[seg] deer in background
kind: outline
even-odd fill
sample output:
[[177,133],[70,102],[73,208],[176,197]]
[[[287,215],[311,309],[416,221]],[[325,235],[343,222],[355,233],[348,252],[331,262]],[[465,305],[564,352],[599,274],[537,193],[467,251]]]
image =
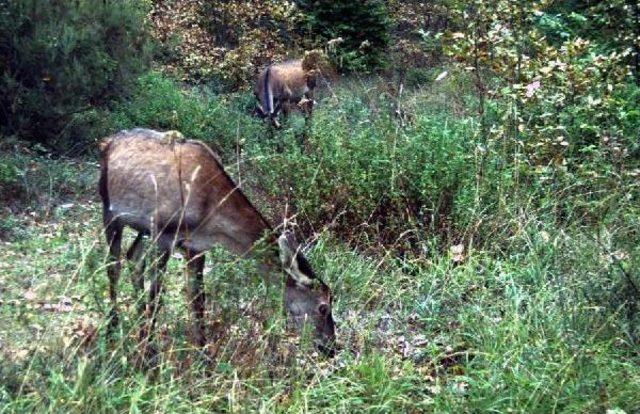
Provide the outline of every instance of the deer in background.
[[[306,259],[286,235],[276,236],[271,226],[224,170],[218,158],[209,147],[199,141],[185,140],[178,132],[170,131],[165,133],[144,129],[133,129],[105,138],[101,143],[101,173],[99,183],[99,191],[103,204],[103,220],[111,259],[107,269],[111,304],[110,330],[118,323],[117,304],[117,286],[121,269],[120,253],[123,230],[126,225],[139,233],[127,253],[127,259],[139,261],[142,254],[142,243],[144,236],[149,235],[160,252],[150,286],[148,313],[148,328],[141,329],[140,340],[148,340],[153,331],[162,289],[162,274],[174,248],[185,251],[189,276],[188,299],[193,319],[192,339],[199,347],[206,344],[204,325],[205,295],[203,288],[203,270],[206,252],[216,243],[241,256],[256,255],[258,241],[264,240],[266,245],[261,257],[265,271],[284,270],[286,274],[285,306],[289,319],[297,330],[301,330],[306,323],[314,327],[316,347],[332,356],[335,337],[335,328],[331,310],[332,300],[330,289],[314,272]],[[137,269],[138,275],[134,279],[134,287],[137,292],[144,288],[144,261]]]
[[280,127],[277,117],[282,111],[287,117],[292,105],[297,105],[309,119],[312,114],[314,104],[313,93],[321,74],[320,66],[324,59],[320,51],[312,51],[306,53],[302,60],[293,60],[269,65],[260,72],[254,89],[254,93],[259,102],[257,108],[258,115],[271,121],[274,126]]

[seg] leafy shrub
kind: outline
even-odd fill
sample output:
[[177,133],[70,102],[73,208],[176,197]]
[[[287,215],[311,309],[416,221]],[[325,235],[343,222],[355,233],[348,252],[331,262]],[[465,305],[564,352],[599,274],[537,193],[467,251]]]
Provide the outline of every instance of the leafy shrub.
[[0,159],[0,190],[2,190],[2,193],[8,193],[10,188],[17,183],[20,177],[20,171],[16,165],[14,164],[13,159],[3,156]]
[[246,138],[260,133],[266,125],[252,116],[252,110],[255,104],[253,96],[249,94],[231,95],[216,95],[196,87],[186,88],[176,81],[157,72],[151,72],[139,78],[135,94],[132,98],[117,105],[111,113],[109,122],[112,126],[112,132],[121,129],[140,127],[162,130],[178,130],[187,138],[205,141],[224,156],[235,153],[237,145],[242,143]]
[[245,0],[229,2],[208,2],[179,0],[170,2],[154,2],[151,18],[155,35],[162,45],[164,72],[187,82],[205,84],[219,91],[233,91],[251,84],[258,69],[264,65],[278,59],[285,59],[299,44],[299,39],[295,35],[294,29],[300,18],[299,12],[290,2]]
[[[482,156],[484,164],[491,163],[500,175],[489,178],[485,174],[482,187],[494,188],[502,210],[494,216],[517,215],[514,210],[540,209],[559,225],[567,225],[576,221],[590,225],[600,222],[620,202],[617,188],[631,188],[637,166],[637,127],[631,126],[638,117],[637,101],[638,87],[632,84],[632,68],[628,65],[634,52],[628,41],[633,30],[627,18],[618,13],[631,8],[619,1],[605,7],[582,5],[579,10],[590,13],[593,22],[560,3],[475,0],[473,9],[459,3],[453,10],[456,25],[447,35],[447,50],[462,70],[468,71],[473,79],[477,98],[477,117],[481,125],[482,142],[487,152]],[[598,35],[594,29],[590,40],[580,36],[596,26],[607,27],[608,36]],[[512,201],[513,193],[522,205],[516,207]],[[610,17],[612,21],[620,21],[619,26],[606,23]]]
[[337,44],[337,48],[333,50],[335,62],[338,68],[348,71],[367,71],[386,65],[385,53],[389,40],[390,17],[385,2],[377,0],[369,0],[357,2],[349,1],[319,1],[297,0],[296,2],[306,15],[306,24],[308,32],[314,36],[318,36],[325,41],[342,38],[343,42]]
[[359,88],[355,82],[343,88],[335,89],[335,99],[322,101],[315,112],[312,126],[302,141],[296,126],[284,130],[273,139],[281,141],[281,150],[270,140],[258,135],[258,141],[248,140],[246,157],[252,159],[262,183],[270,193],[277,195],[291,191],[294,206],[299,215],[299,224],[308,225],[315,229],[333,222],[337,225],[336,232],[348,238],[354,235],[374,235],[387,242],[393,242],[404,231],[417,228],[421,236],[449,233],[454,207],[459,201],[470,200],[474,182],[474,123],[471,119],[432,114],[428,93],[412,101],[409,110],[415,119],[403,128],[393,116],[395,104],[388,96],[380,95],[381,85],[366,83]]
[[[479,108],[479,114],[487,128],[483,132],[486,138],[511,141],[509,145],[524,145],[529,160],[532,164],[561,166],[574,161],[582,161],[606,150],[602,143],[628,141],[635,133],[626,120],[634,117],[633,96],[630,62],[633,52],[630,40],[633,36],[633,27],[622,11],[631,11],[631,7],[619,1],[605,7],[580,4],[578,10],[590,13],[590,19],[573,11],[571,6],[541,2],[520,3],[509,0],[490,2],[478,0],[471,11],[461,4],[457,10],[458,20],[467,16],[468,26],[461,32],[449,33],[448,53],[467,70],[473,71],[480,102],[494,106],[496,118],[491,126],[485,117],[488,113],[487,108]],[[601,32],[583,26],[607,28],[610,36],[592,35],[593,41],[580,36]],[[610,23],[619,20],[619,26]]]
[[[581,38],[590,40],[600,46],[599,52],[613,51],[622,52],[625,54],[625,64],[635,64],[636,78],[639,76],[637,63],[633,61],[640,51],[637,44],[638,24],[638,5],[626,0],[612,0],[606,3],[600,2],[586,2],[582,1],[562,2],[553,2],[548,4],[546,12],[540,15],[537,26],[554,45],[558,46],[563,42],[572,38]],[[625,53],[625,49],[629,50],[635,48],[635,53]]]
[[93,122],[78,121],[98,108],[105,108],[116,99],[129,93],[132,83],[139,74],[146,70],[150,55],[150,46],[144,21],[145,11],[140,2],[131,0],[117,0],[106,2],[97,2],[85,0],[67,0],[52,2],[46,0],[17,1],[0,1],[0,71],[4,75],[0,79],[0,124],[5,134],[19,134],[22,138],[62,149],[91,135],[87,129]]

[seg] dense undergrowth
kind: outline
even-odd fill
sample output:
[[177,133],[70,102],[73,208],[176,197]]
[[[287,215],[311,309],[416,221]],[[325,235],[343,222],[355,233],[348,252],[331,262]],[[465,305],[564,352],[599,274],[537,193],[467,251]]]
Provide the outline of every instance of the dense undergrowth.
[[103,330],[107,306],[106,254],[95,187],[96,161],[45,157],[36,146],[5,140],[0,162],[0,184],[5,197],[1,216],[0,275],[0,412],[105,412],[308,412],[487,412],[600,412],[617,409],[629,412],[640,410],[640,372],[638,299],[640,243],[638,157],[631,151],[622,153],[606,142],[598,143],[591,156],[542,165],[532,162],[518,146],[482,134],[469,79],[461,74],[405,92],[402,101],[383,79],[351,79],[325,92],[309,125],[296,113],[277,131],[251,116],[253,101],[249,94],[214,95],[205,90],[185,88],[155,72],[142,77],[138,94],[109,111],[104,120],[114,130],[136,126],[181,130],[185,136],[206,141],[220,153],[230,173],[274,223],[287,217],[310,242],[310,261],[335,292],[334,309],[342,351],[332,360],[324,359],[286,330],[282,316],[281,287],[266,284],[252,265],[214,249],[206,266],[208,359],[190,346],[185,336],[188,320],[182,282],[183,261],[171,260],[157,342],[161,352],[157,369],[149,371],[137,366],[136,301],[126,272],[121,281],[123,323],[114,343],[107,343]]

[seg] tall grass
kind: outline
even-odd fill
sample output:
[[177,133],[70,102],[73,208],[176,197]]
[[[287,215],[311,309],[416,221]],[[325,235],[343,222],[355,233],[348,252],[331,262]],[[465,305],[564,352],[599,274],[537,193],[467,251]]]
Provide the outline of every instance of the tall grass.
[[[2,257],[20,256],[5,268],[2,319],[3,361],[2,407],[6,411],[222,411],[302,411],[325,412],[429,410],[453,412],[504,411],[547,412],[551,411],[588,412],[617,407],[632,412],[640,408],[635,397],[640,390],[640,365],[625,308],[614,289],[599,293],[593,281],[608,279],[609,286],[624,287],[624,281],[591,240],[569,236],[560,231],[545,233],[530,227],[521,237],[529,249],[511,257],[500,258],[474,250],[458,266],[446,255],[435,260],[409,263],[362,256],[325,235],[311,251],[311,261],[336,292],[334,304],[343,351],[333,360],[322,359],[282,330],[278,287],[269,290],[254,271],[218,251],[207,269],[208,327],[216,357],[212,363],[190,346],[184,334],[188,323],[179,262],[172,262],[166,279],[167,289],[157,337],[161,350],[159,366],[153,374],[136,365],[137,351],[135,303],[126,273],[121,282],[123,326],[115,344],[107,343],[101,330],[107,306],[103,243],[99,242],[99,213],[94,206],[78,213],[91,225],[85,230],[67,223],[55,230],[52,238],[24,241],[2,249]],[[40,303],[58,303],[60,297],[71,298],[71,311],[46,310]],[[588,260],[570,257],[575,251]],[[41,251],[36,260],[31,251]],[[81,218],[70,214],[69,221]]]

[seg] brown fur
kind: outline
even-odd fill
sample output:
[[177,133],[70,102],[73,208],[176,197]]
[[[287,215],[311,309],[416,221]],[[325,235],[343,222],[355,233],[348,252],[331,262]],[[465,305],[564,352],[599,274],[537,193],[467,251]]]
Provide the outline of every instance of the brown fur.
[[[103,219],[113,262],[108,267],[111,299],[113,303],[112,324],[117,321],[116,302],[116,287],[120,271],[120,246],[123,227],[128,226],[140,232],[126,256],[132,260],[140,260],[142,235],[150,234],[163,254],[158,266],[162,271],[174,247],[184,249],[189,260],[191,305],[196,323],[194,330],[195,342],[201,346],[205,343],[203,323],[204,305],[204,293],[202,287],[202,276],[205,252],[216,244],[221,244],[231,251],[241,255],[251,253],[257,241],[266,236],[272,253],[265,261],[266,267],[273,267],[278,247],[288,264],[285,269],[296,288],[287,288],[287,309],[304,317],[321,305],[330,306],[330,292],[324,283],[309,283],[315,276],[302,255],[289,248],[289,243],[277,244],[270,225],[227,174],[217,157],[206,145],[197,141],[185,140],[179,132],[171,131],[164,133],[143,129],[134,129],[106,138],[100,145],[102,152],[99,192],[103,201]],[[330,312],[317,322],[324,329],[318,332],[324,346],[334,338],[333,325]],[[151,309],[157,309],[161,288],[160,279],[153,279],[149,300],[155,304]],[[153,327],[153,319],[150,327],[141,331],[141,339],[145,339]],[[137,277],[136,290],[144,285]]]
[[[313,69],[307,70],[303,69],[303,60],[294,60],[271,65],[261,71],[255,86],[254,93],[259,101],[258,112],[263,116],[268,118],[277,125],[277,116],[283,110],[287,115],[292,105],[300,105],[307,115],[311,115],[313,104],[313,91],[316,85],[319,74],[319,70]],[[273,99],[268,98],[270,93]]]
[[121,133],[108,139],[108,149],[106,153],[108,168],[106,183],[106,193],[110,202],[106,220],[114,220],[130,226],[138,230],[161,234],[161,243],[171,242],[163,247],[171,248],[177,246],[197,251],[206,250],[216,243],[221,243],[232,251],[241,254],[248,252],[255,241],[271,227],[226,173],[213,152],[203,144],[195,141],[176,142],[165,134],[155,135],[149,131],[134,130]]

